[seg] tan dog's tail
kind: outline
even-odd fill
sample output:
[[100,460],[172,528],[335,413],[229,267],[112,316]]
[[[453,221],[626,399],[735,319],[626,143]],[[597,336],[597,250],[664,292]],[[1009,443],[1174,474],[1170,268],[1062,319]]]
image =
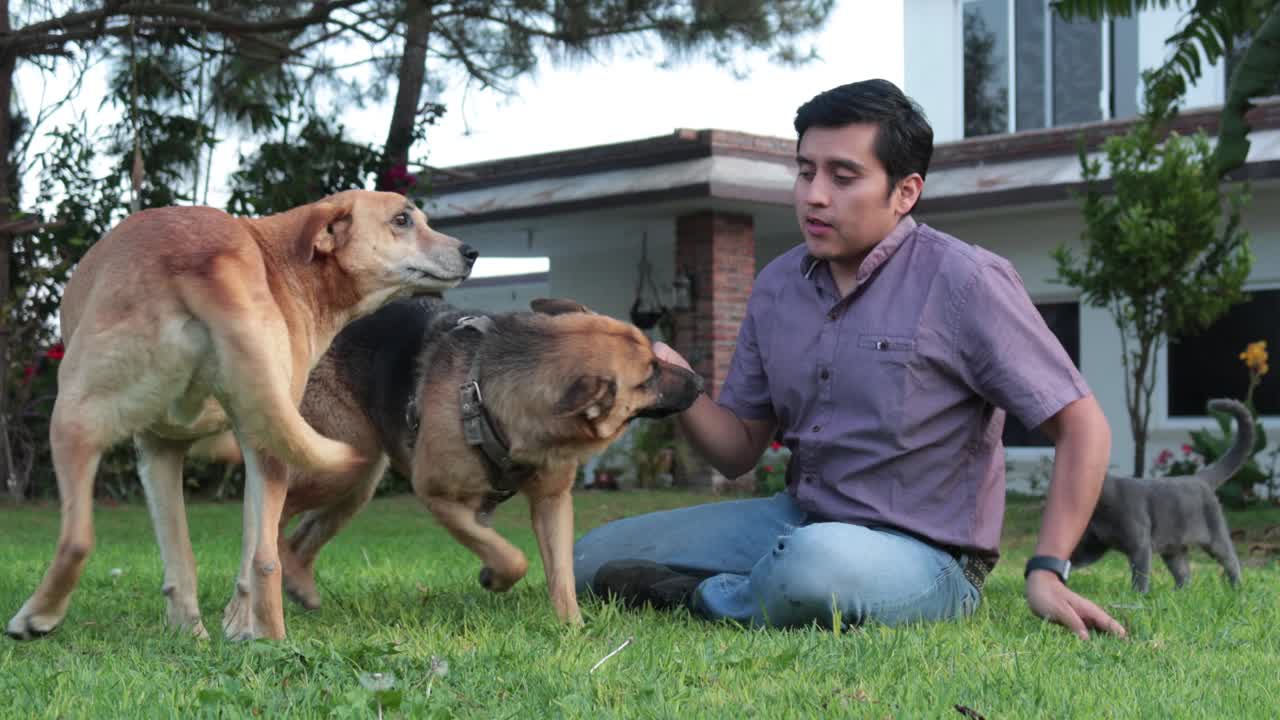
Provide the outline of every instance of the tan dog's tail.
[[1225,483],[1241,469],[1251,456],[1256,439],[1254,419],[1247,407],[1237,401],[1228,399],[1213,399],[1208,404],[1209,411],[1218,412],[1225,412],[1234,416],[1237,428],[1236,439],[1232,446],[1216,461],[1203,469],[1194,476],[1197,480],[1204,482],[1216,490]]

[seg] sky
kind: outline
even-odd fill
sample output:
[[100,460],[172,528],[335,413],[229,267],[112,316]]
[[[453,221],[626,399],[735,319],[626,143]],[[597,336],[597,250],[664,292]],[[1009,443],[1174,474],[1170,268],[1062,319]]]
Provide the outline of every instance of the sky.
[[[595,61],[559,67],[543,62],[536,73],[518,80],[511,96],[469,87],[461,77],[445,77],[444,88],[434,99],[447,107],[446,115],[429,131],[426,162],[441,167],[667,135],[677,128],[713,128],[792,138],[795,108],[819,92],[847,82],[880,76],[901,85],[903,78],[903,0],[839,0],[822,29],[799,41],[800,48],[814,47],[819,58],[797,68],[772,64],[765,53],[745,53],[734,60],[734,68],[720,67],[709,60],[685,61],[656,69],[653,56],[629,57],[623,52]],[[335,117],[355,139],[380,146],[385,140],[391,100],[384,105],[346,109]],[[480,258],[473,277],[547,270],[545,260]],[[20,73],[16,89],[29,106],[54,95],[66,80]],[[87,91],[61,114],[68,116],[79,111],[97,112],[101,91]],[[233,169],[238,149],[228,142],[222,158],[214,164],[214,193],[221,168]]]

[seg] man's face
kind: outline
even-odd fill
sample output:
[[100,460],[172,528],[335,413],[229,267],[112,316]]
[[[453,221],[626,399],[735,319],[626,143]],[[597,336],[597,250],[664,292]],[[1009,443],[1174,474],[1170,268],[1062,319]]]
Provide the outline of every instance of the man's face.
[[840,127],[811,127],[802,136],[797,154],[797,175],[794,186],[794,202],[797,216],[809,253],[815,257],[856,266],[872,248],[893,230],[901,216],[909,211],[918,196],[920,177],[914,174],[911,181],[903,180],[890,194],[887,173],[873,151],[878,127],[874,124],[853,124]]

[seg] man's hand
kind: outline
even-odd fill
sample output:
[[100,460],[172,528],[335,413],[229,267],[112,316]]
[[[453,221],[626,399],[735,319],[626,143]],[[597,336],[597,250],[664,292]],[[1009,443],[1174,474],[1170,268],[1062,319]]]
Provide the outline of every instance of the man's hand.
[[1082,640],[1089,640],[1088,628],[1126,638],[1126,631],[1120,624],[1094,603],[1070,590],[1052,573],[1044,571],[1033,571],[1027,576],[1025,589],[1028,605],[1034,614],[1051,622],[1065,626]]
[[653,342],[653,348],[655,356],[658,360],[669,363],[688,370],[692,371],[690,364],[676,351],[668,345],[660,341]]

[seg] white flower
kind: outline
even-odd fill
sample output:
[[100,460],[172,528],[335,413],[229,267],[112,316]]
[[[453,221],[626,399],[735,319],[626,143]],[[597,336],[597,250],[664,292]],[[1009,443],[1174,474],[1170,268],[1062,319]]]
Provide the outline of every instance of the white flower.
[[395,686],[396,678],[393,673],[372,672],[374,673],[359,673],[358,678],[359,682],[363,688],[371,692],[382,692],[390,690]]

